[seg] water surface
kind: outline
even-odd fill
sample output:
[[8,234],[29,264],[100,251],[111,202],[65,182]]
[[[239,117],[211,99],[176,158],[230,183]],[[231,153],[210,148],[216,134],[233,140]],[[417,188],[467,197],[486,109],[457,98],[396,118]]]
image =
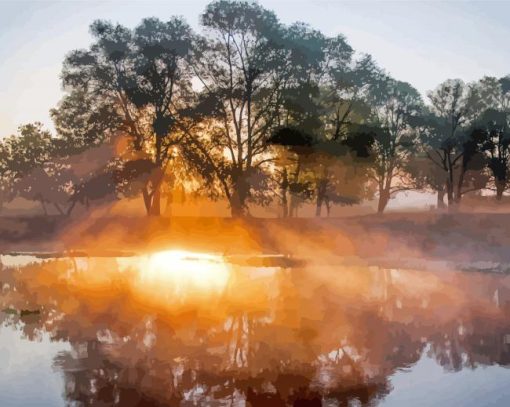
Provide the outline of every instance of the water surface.
[[510,404],[510,277],[493,273],[383,269],[358,263],[330,265],[303,264],[293,268],[248,266],[226,262],[221,256],[173,251],[140,257],[43,259],[27,256],[17,259],[3,255],[0,276],[0,406],[213,405],[254,406],[315,405],[338,406],[344,405],[423,406],[452,405],[475,406],[505,406]]

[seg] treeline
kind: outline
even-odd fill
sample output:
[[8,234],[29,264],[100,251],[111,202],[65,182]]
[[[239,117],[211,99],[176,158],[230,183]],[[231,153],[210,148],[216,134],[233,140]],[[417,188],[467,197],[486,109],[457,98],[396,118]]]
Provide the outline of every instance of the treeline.
[[296,216],[300,204],[314,202],[318,217],[334,205],[352,205],[366,199],[378,198],[378,211],[383,213],[390,199],[401,190],[425,190],[437,193],[439,207],[457,208],[466,192],[494,190],[499,201],[508,187],[509,149],[510,78],[485,77],[473,84],[449,79],[428,94],[428,104],[410,84],[392,78],[368,55],[355,53],[343,36],[329,37],[302,23],[283,25],[274,13],[255,3],[216,1],[208,5],[201,17],[202,33],[194,32],[181,17],[163,21],[156,18],[145,19],[134,29],[99,20],[90,25],[94,41],[88,49],[70,51],[63,64],[62,81],[65,96],[51,114],[57,133],[52,135],[37,123],[20,126],[18,134],[0,140],[0,202],[7,202],[18,196],[40,202],[45,214],[52,208],[60,214],[71,214],[75,206],[139,196],[148,215],[159,215],[164,198],[171,203],[177,194],[227,200],[233,216],[247,215],[249,204],[266,205],[277,201],[283,217]]

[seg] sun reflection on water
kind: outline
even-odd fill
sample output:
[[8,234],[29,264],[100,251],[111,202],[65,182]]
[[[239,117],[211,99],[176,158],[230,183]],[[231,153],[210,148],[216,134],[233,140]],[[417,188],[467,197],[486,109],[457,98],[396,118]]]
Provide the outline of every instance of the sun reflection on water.
[[193,252],[182,250],[166,250],[151,254],[142,264],[140,268],[142,282],[152,285],[156,285],[170,292],[180,295],[194,293],[218,293],[225,289],[229,280],[231,273],[230,267],[224,261],[222,256],[211,254]]

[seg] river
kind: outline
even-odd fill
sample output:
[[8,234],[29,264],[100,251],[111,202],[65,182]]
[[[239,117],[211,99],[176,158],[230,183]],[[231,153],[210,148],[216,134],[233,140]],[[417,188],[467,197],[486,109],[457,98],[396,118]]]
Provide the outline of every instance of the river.
[[219,255],[178,251],[168,251],[135,257],[42,258],[35,256],[0,256],[0,406],[159,406],[163,405],[258,406],[314,405],[335,406],[455,406],[510,406],[510,277],[504,274],[445,270],[388,269],[354,261],[323,264],[308,262],[290,267],[254,265],[232,262]]

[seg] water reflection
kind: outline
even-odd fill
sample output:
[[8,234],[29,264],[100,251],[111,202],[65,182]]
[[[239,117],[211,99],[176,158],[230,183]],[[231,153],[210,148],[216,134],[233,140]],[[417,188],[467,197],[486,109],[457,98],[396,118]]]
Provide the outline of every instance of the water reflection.
[[[107,258],[73,259],[55,259],[16,267],[4,265],[0,272],[1,295],[0,300],[2,331],[13,329],[27,339],[37,343],[44,337],[56,343],[65,343],[68,348],[55,353],[52,366],[64,376],[63,397],[66,402],[92,406],[111,405],[242,405],[249,403],[254,406],[315,405],[375,405],[399,393],[398,375],[415,373],[426,360],[432,360],[446,372],[456,372],[481,366],[507,366],[510,362],[510,277],[492,274],[447,272],[437,273],[358,266],[304,266],[292,269],[244,267],[226,264],[213,256],[192,256],[171,252],[144,260]],[[416,385],[427,388],[427,380]]]

